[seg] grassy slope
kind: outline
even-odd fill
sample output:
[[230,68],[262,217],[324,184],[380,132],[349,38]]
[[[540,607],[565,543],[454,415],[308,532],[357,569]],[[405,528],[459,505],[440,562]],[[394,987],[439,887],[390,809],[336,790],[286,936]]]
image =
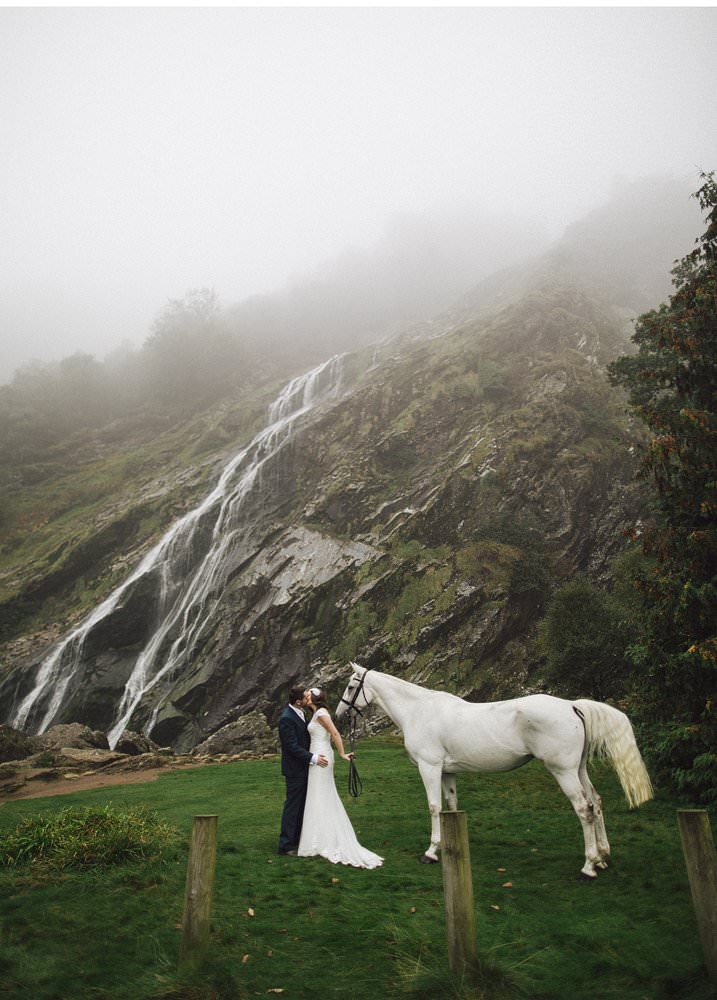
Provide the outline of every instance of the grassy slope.
[[[282,859],[274,855],[283,790],[277,760],[245,762],[165,776],[157,782],[49,799],[9,803],[0,808],[0,831],[14,827],[21,817],[77,804],[147,805],[188,834],[193,814],[219,813],[219,840],[211,959],[198,975],[179,978],[176,972],[187,848],[169,848],[164,862],[61,877],[30,871],[0,873],[1,944],[0,995],[73,1000],[175,998],[189,1000],[249,997],[280,989],[287,998],[321,995],[363,998],[392,995],[412,986],[415,995],[453,996],[446,972],[440,866],[420,866],[416,857],[427,844],[428,820],[421,783],[398,742],[373,738],[359,745],[365,795],[347,805],[361,841],[386,856],[386,865],[374,873],[334,867],[319,859]],[[605,805],[615,865],[592,886],[577,881],[583,842],[572,810],[544,769],[536,763],[509,775],[461,777],[458,803],[468,811],[480,950],[514,984],[499,995],[544,998],[623,1000],[708,997],[676,825],[674,801],[661,800],[629,813],[613,774],[605,766],[596,770]]]
[[[239,450],[264,422],[267,404],[277,388],[262,381],[257,387],[237,391],[236,396],[190,416],[148,414],[134,418],[124,426],[79,432],[53,450],[57,460],[49,465],[52,471],[39,481],[22,484],[22,476],[5,495],[0,540],[0,626],[4,625],[8,636],[78,615],[101,600],[127,576],[126,553],[132,552],[131,565],[184,512],[194,506],[216,480],[216,464]],[[10,606],[29,587],[57,573],[68,579],[42,598],[28,596],[26,608],[14,612]],[[89,551],[85,571],[65,569],[83,546]],[[130,516],[130,526],[112,540],[111,527]],[[100,541],[103,530],[111,532],[105,542]]]

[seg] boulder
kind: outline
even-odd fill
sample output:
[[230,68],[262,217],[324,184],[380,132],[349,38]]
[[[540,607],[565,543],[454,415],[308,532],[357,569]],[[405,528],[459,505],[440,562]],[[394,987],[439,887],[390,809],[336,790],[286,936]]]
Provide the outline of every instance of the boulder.
[[53,750],[66,748],[89,749],[93,748],[105,750],[109,750],[109,744],[106,735],[101,731],[92,729],[88,726],[78,723],[71,723],[57,725],[50,728],[39,737],[42,749]]
[[60,779],[60,772],[58,769],[50,767],[51,768],[42,768],[35,770],[28,771],[27,778],[28,781],[54,781]]
[[120,753],[132,756],[156,752],[160,749],[159,745],[146,736],[132,731],[125,730],[121,735],[114,749]]
[[24,787],[25,783],[24,778],[0,780],[0,795],[8,796],[18,791]]
[[30,756],[42,749],[42,745],[38,737],[30,735],[6,725],[0,725],[0,762],[20,760]]
[[57,763],[64,767],[81,767],[85,769],[98,769],[119,761],[124,761],[128,759],[126,755],[109,750],[94,748],[63,747],[54,754]]
[[159,753],[150,752],[131,756],[123,755],[103,768],[103,773],[128,772],[133,772],[170,766],[182,758],[171,759]]
[[245,751],[262,754],[277,752],[277,734],[269,727],[265,717],[261,712],[256,711],[247,714],[234,721],[229,723],[218,730],[193,749],[192,753],[196,756],[225,754],[232,755]]

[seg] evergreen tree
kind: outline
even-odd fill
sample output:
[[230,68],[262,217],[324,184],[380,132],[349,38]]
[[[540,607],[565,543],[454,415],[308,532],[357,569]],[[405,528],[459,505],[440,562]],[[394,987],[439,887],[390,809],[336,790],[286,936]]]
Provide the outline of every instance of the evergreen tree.
[[624,609],[616,597],[593,586],[586,577],[579,576],[558,589],[550,601],[542,627],[542,642],[546,656],[546,678],[552,692],[571,698],[588,697],[603,701],[609,698],[618,698],[626,694],[631,674],[630,666],[625,657],[625,649],[629,641]]
[[644,634],[630,652],[641,673],[641,701],[656,738],[658,754],[679,786],[704,800],[717,799],[717,525],[717,183],[713,173],[701,175],[703,183],[696,195],[709,225],[693,251],[676,265],[672,273],[675,290],[668,303],[639,317],[633,338],[638,352],[618,359],[610,367],[610,380],[627,389],[631,405],[650,430],[641,472],[654,486],[655,514],[653,523],[644,536],[644,550],[655,558],[654,569],[640,581],[646,601]]

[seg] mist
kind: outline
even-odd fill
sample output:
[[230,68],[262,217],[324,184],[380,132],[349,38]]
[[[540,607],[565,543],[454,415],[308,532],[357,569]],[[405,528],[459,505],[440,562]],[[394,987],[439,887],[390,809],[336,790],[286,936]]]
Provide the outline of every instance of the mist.
[[568,229],[607,200],[618,178],[667,175],[694,191],[698,173],[717,164],[717,11],[707,8],[201,9],[12,9],[0,10],[0,107],[4,152],[0,165],[0,381],[30,359],[54,360],[83,350],[102,358],[125,340],[141,345],[166,301],[205,286],[246,318],[278,293],[285,318],[294,300],[332,288],[334,321],[371,330],[371,310],[337,291],[355,270],[376,275],[377,299],[398,288],[407,297],[418,253],[428,254],[436,283],[415,288],[412,318],[421,318],[492,270],[532,255]]

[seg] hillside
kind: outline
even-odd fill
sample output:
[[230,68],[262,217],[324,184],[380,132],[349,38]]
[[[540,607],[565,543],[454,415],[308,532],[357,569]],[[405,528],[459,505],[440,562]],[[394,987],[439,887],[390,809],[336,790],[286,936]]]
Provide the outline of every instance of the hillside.
[[[244,503],[240,534],[224,553],[220,594],[205,594],[191,613],[212,618],[189,656],[140,699],[130,722],[136,729],[155,713],[154,736],[158,741],[188,747],[238,714],[257,708],[271,716],[283,690],[296,675],[330,677],[349,657],[481,698],[525,689],[537,667],[527,648],[550,586],[581,569],[600,576],[622,544],[621,531],[638,516],[632,487],[633,465],[621,401],[604,380],[602,364],[626,343],[624,324],[581,291],[545,285],[487,321],[476,321],[433,339],[415,339],[344,359],[340,390],[302,419]],[[52,511],[48,495],[42,507],[46,519],[5,562],[6,611],[25,633],[5,646],[13,668],[3,684],[3,704],[21,702],[48,642],[119,584],[163,528],[196,505],[215,483],[228,449],[208,448],[231,426],[232,413],[224,409],[134,445],[133,451],[86,460],[70,478],[76,491],[89,481],[103,483],[103,492],[79,511],[63,496]],[[139,578],[113,610],[89,631],[54,719],[83,721],[109,730],[134,661],[153,639],[157,612],[157,580],[149,572]],[[193,540],[195,566],[207,554],[210,539]],[[176,620],[168,629],[158,664],[181,625]]]
[[[642,510],[634,478],[636,429],[628,422],[622,397],[605,380],[605,364],[628,347],[631,315],[655,274],[655,239],[641,269],[631,240],[622,285],[606,295],[603,270],[594,263],[586,280],[586,254],[616,267],[623,234],[610,230],[608,209],[528,267],[498,274],[466,294],[451,309],[380,344],[340,355],[282,387],[274,363],[216,402],[193,412],[152,410],[127,416],[54,445],[34,480],[25,470],[5,511],[6,538],[0,553],[0,607],[2,631],[2,720],[33,730],[60,721],[81,721],[114,734],[124,726],[151,731],[154,740],[186,750],[251,711],[273,721],[287,688],[298,677],[338,686],[336,678],[349,658],[480,699],[523,693],[543,685],[535,634],[550,593],[580,570],[602,583]],[[579,231],[581,253],[569,252]]]

